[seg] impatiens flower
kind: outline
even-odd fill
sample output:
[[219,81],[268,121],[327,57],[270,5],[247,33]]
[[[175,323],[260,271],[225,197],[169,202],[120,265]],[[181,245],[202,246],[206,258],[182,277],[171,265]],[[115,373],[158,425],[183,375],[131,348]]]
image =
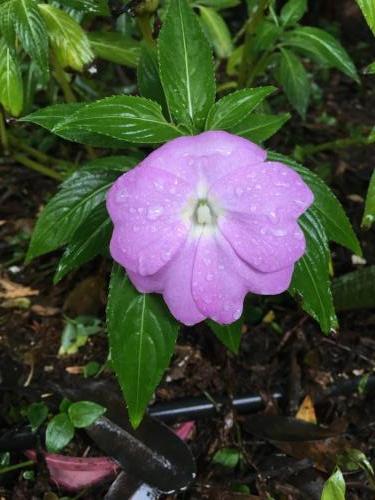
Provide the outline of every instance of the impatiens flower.
[[187,326],[209,318],[223,324],[230,324],[241,316],[245,296],[248,292],[271,295],[285,291],[290,283],[295,262],[305,253],[305,237],[297,222],[298,218],[313,202],[313,194],[297,173],[282,163],[266,161],[266,151],[246,139],[221,131],[209,131],[196,136],[188,136],[175,139],[155,150],[136,167],[118,178],[107,196],[107,208],[115,226],[110,247],[112,257],[125,268],[131,281],[139,291],[161,293],[172,314]]

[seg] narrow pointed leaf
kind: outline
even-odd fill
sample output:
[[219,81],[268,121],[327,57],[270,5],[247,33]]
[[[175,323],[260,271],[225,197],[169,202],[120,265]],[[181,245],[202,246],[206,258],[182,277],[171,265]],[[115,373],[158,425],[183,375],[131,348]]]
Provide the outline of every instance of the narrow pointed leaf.
[[20,67],[15,52],[11,50],[4,40],[0,38],[0,103],[9,114],[16,117],[22,112],[23,104],[23,85]]
[[356,0],[356,1],[362,12],[368,24],[374,35],[375,35],[375,4],[373,0]]
[[241,329],[243,323],[241,319],[229,325],[221,325],[211,320],[207,321],[209,326],[217,338],[233,353],[238,354],[240,344],[241,340]]
[[330,34],[319,28],[305,26],[303,27],[298,27],[284,36],[283,40],[285,44],[295,47],[319,62],[329,67],[335,68],[341,71],[359,83],[357,71],[351,58],[341,44]]
[[90,32],[88,35],[91,47],[96,57],[118,64],[130,67],[135,67],[137,66],[140,54],[140,43],[129,38],[118,32],[98,32]]
[[90,44],[86,34],[76,20],[64,11],[48,4],[39,4],[38,6],[45,22],[53,53],[62,68],[68,67],[78,71],[82,71],[83,67],[88,64],[93,60],[94,55],[90,47]]
[[277,115],[260,114],[256,113],[242,120],[229,130],[229,131],[258,143],[265,141],[276,133],[286,122],[290,117],[289,113],[284,113]]
[[121,173],[134,165],[136,161],[130,157],[108,157],[92,161],[82,167],[62,184],[59,191],[47,204],[37,221],[31,240],[27,255],[28,261],[38,256],[54,250],[68,242],[78,228],[86,219],[94,208],[104,201],[107,190]]
[[115,139],[133,143],[151,144],[165,142],[183,134],[173,125],[166,121],[158,104],[145,98],[125,95],[119,95],[90,103],[79,109],[69,118],[62,123],[55,126],[53,132],[59,134],[67,134],[74,139],[76,135],[79,142],[80,132],[95,133]]
[[212,106],[207,117],[206,126],[206,130],[226,130],[231,131],[238,123],[246,120],[253,111],[265,98],[276,90],[276,88],[268,85],[267,87],[249,88],[233,92],[222,98]]
[[321,500],[345,500],[346,497],[345,494],[346,489],[345,480],[341,471],[338,467],[335,472],[330,476],[324,485],[322,493]]
[[104,16],[109,16],[108,0],[59,0],[59,3],[64,6],[69,7],[81,12],[90,13],[99,15]]
[[58,282],[67,274],[74,269],[84,264],[100,254],[104,254],[109,246],[110,237],[112,232],[112,224],[110,219],[106,210],[105,204],[102,203],[92,210],[84,221],[77,229],[72,236],[58,264],[57,270],[54,279],[54,283]]
[[282,8],[280,14],[281,23],[285,26],[290,26],[298,22],[306,12],[308,8],[307,0],[288,0]]
[[0,33],[10,47],[14,47],[15,43],[15,37],[14,12],[14,8],[15,4],[12,0],[8,0],[1,4],[0,1]]
[[345,213],[342,206],[334,194],[323,180],[307,168],[299,164],[290,158],[274,152],[268,152],[268,159],[274,161],[279,161],[290,166],[300,174],[312,190],[314,194],[314,209],[318,215],[320,220],[323,225],[328,239],[336,242],[344,246],[358,255],[362,254],[361,248],[350,222]]
[[200,5],[199,10],[203,28],[216,54],[220,58],[225,58],[229,57],[233,49],[233,46],[229,29],[225,21],[221,15],[213,9]]
[[215,92],[215,86],[214,71],[211,50],[208,42],[193,11],[186,0],[176,0],[170,3],[166,19],[159,36],[159,58],[161,79],[171,115],[179,122],[196,131],[202,130],[208,111],[214,102]]
[[310,83],[305,69],[298,56],[295,55],[292,51],[285,49],[281,49],[279,64],[276,73],[276,77],[278,81],[283,88],[290,103],[298,112],[303,118],[305,117],[310,95]]
[[127,403],[130,420],[133,426],[137,427],[141,421],[150,399],[168,365],[175,346],[178,330],[178,323],[170,314],[160,296],[152,294],[142,294],[137,292],[124,273],[123,269],[116,264],[113,269],[110,285],[107,310],[107,317],[111,357],[114,368]]
[[369,266],[341,276],[334,280],[332,289],[333,293],[335,306],[338,311],[345,310],[351,310],[371,308],[375,307],[375,266]]
[[14,2],[13,7],[14,22],[16,34],[19,38],[24,49],[29,55],[32,60],[36,63],[42,72],[48,73],[48,38],[45,23],[40,13],[37,2],[33,0],[11,0]]
[[137,76],[139,91],[142,97],[154,100],[160,104],[164,112],[165,116],[168,116],[168,108],[162,84],[160,79],[157,50],[145,44],[142,46],[140,58],[138,67]]
[[304,256],[296,263],[291,284],[289,290],[292,296],[301,301],[302,308],[315,319],[319,322],[321,328],[324,333],[328,333],[337,328],[338,324],[333,303],[329,273],[329,269],[330,255],[327,238],[323,227],[315,210],[311,208],[299,219],[299,223],[305,234],[307,247]]

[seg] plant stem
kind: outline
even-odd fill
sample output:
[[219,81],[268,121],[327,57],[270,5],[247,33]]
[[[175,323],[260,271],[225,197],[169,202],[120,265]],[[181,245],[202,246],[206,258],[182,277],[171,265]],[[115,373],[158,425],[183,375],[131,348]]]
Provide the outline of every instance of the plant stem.
[[252,17],[246,22],[245,35],[242,57],[238,78],[238,83],[239,88],[244,87],[248,79],[248,74],[251,63],[251,46],[253,41],[252,36],[256,30],[257,27],[264,17],[264,13],[269,4],[270,0],[261,0],[256,11]]
[[71,168],[72,164],[64,160],[54,158],[24,143],[19,139],[9,134],[9,139],[10,145],[32,156],[37,160],[43,163],[54,163],[64,165]]
[[49,177],[59,181],[63,181],[63,176],[57,172],[50,168],[46,166],[36,162],[24,155],[16,154],[13,155],[13,159],[30,169],[38,172]]
[[156,44],[155,43],[150,22],[150,16],[146,14],[147,15],[142,15],[138,16],[137,21],[140,32],[141,31],[143,38],[148,45],[152,47]]
[[64,98],[67,103],[74,103],[78,101],[70,86],[69,81],[65,72],[58,62],[56,57],[53,57],[54,76],[60,87],[64,95]]
[[17,464],[4,467],[1,467],[0,470],[0,474],[3,474],[12,471],[22,468],[33,466],[36,464],[31,460],[29,461],[22,462]]
[[4,115],[2,110],[0,107],[0,138],[1,144],[6,155],[9,154],[9,143],[6,129],[5,124]]

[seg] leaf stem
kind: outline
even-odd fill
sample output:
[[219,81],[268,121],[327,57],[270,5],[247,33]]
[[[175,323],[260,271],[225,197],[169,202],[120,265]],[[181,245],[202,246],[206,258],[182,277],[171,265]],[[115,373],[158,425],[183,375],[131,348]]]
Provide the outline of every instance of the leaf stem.
[[150,17],[147,13],[146,15],[142,15],[138,16],[137,21],[138,26],[145,41],[152,48],[155,44],[155,40],[154,40],[151,26],[150,21]]
[[56,158],[54,158],[26,144],[21,140],[9,134],[9,139],[10,145],[32,156],[37,160],[43,163],[54,163],[64,165],[68,167],[72,168],[72,163]]
[[9,144],[8,137],[5,125],[4,114],[2,109],[0,107],[0,138],[1,144],[6,155],[9,154]]
[[12,156],[14,160],[30,169],[38,172],[44,175],[59,181],[61,181],[65,178],[63,176],[49,167],[41,164],[31,159],[24,155],[16,154]]
[[67,103],[74,103],[78,101],[70,85],[69,80],[65,72],[57,60],[56,56],[53,56],[54,76],[62,91],[64,95],[64,98]]
[[9,472],[22,468],[33,466],[36,464],[31,460],[29,461],[22,462],[17,464],[4,467],[0,467],[0,475]]

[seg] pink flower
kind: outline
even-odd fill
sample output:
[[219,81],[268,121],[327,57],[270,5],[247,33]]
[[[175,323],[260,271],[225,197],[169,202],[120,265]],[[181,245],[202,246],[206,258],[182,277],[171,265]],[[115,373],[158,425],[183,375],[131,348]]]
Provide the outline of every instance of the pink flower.
[[119,177],[107,195],[107,208],[115,226],[110,247],[112,257],[125,268],[131,281],[139,291],[161,293],[173,315],[184,324],[191,325],[208,318],[223,324],[230,324],[241,316],[245,295],[249,292],[271,295],[285,291],[290,283],[295,262],[305,253],[305,237],[297,222],[298,217],[312,204],[313,194],[295,171],[281,163],[266,161],[266,151],[246,139],[221,131],[209,131],[196,136],[186,136],[170,141],[147,156],[137,167]]

